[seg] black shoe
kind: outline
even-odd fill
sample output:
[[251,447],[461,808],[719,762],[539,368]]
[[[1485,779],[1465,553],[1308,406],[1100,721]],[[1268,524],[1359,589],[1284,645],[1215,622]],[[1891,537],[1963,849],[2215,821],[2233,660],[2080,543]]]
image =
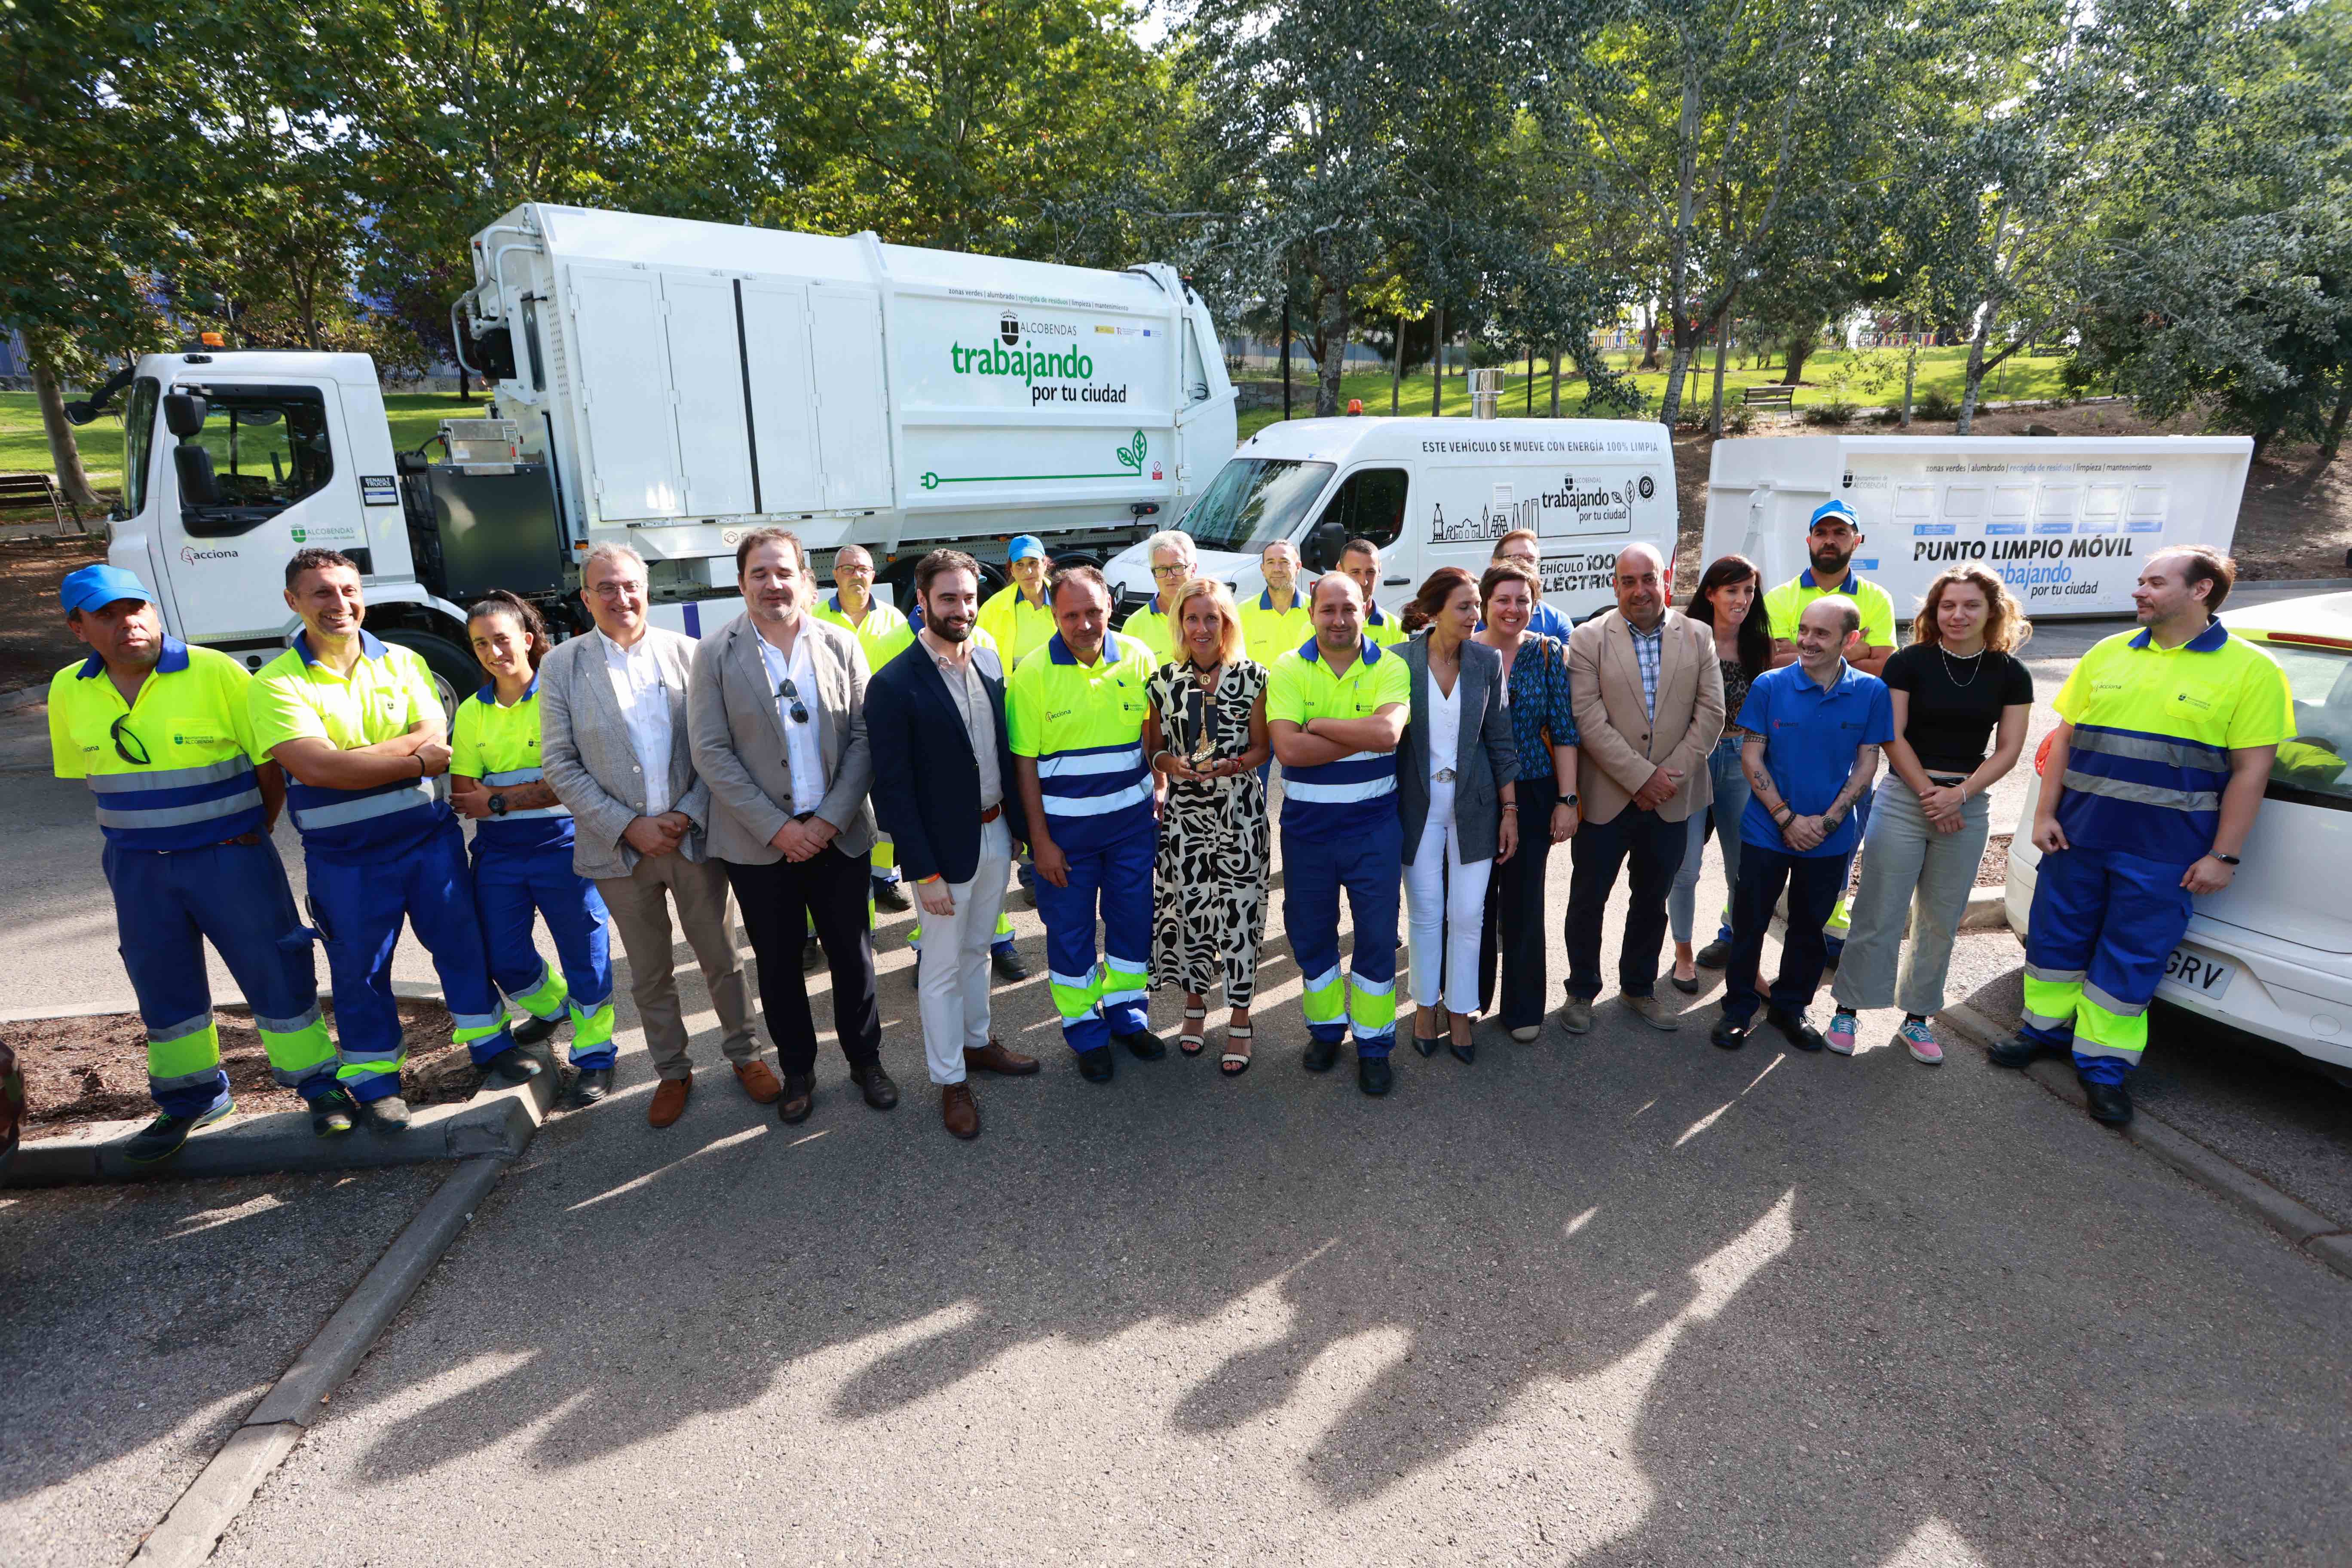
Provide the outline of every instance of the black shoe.
[[215,1123],[228,1115],[234,1108],[233,1099],[224,1099],[218,1105],[194,1118],[163,1112],[124,1143],[124,1157],[134,1164],[156,1163],[179,1152],[194,1131]]
[[573,1108],[584,1108],[605,1099],[611,1091],[614,1069],[610,1068],[581,1070],[570,1094],[569,1104]]
[[543,1042],[554,1034],[561,1021],[561,1016],[545,1018],[527,1015],[522,1022],[512,1026],[509,1031],[510,1037],[518,1046],[530,1046]]
[[872,900],[878,910],[895,913],[908,912],[914,907],[898,881],[875,881],[872,886]]
[[1827,1042],[1822,1034],[1801,1016],[1790,1014],[1776,1008],[1767,1008],[1766,1020],[1779,1030],[1794,1048],[1808,1052],[1818,1052],[1825,1049]]
[[1329,1070],[1335,1064],[1339,1047],[1339,1041],[1328,1042],[1311,1038],[1305,1051],[1303,1061],[1307,1070],[1318,1073]]
[[1083,1078],[1090,1083],[1106,1083],[1113,1079],[1115,1068],[1115,1060],[1110,1047],[1105,1046],[1076,1052],[1077,1065]]
[[405,1131],[411,1124],[410,1107],[395,1093],[373,1100],[357,1101],[360,1121],[374,1131],[397,1133]]
[[897,1085],[878,1062],[864,1068],[853,1068],[850,1075],[853,1082],[857,1085],[869,1107],[883,1110],[890,1110],[898,1103],[899,1092]]
[[1382,1096],[1390,1091],[1393,1082],[1392,1070],[1389,1057],[1359,1057],[1359,1079],[1360,1090],[1368,1096]]
[[347,1092],[338,1088],[309,1103],[314,1136],[325,1137],[350,1132],[353,1129],[356,1107]]
[[1007,949],[992,952],[992,965],[998,982],[1009,984],[1026,980],[1032,973],[1015,950]]
[[790,1125],[797,1125],[806,1121],[813,1110],[814,1095],[814,1074],[785,1074],[783,1079],[783,1089],[776,1102],[780,1122]]
[[1475,1041],[1465,1044],[1455,1044],[1448,1040],[1448,1049],[1451,1055],[1466,1066],[1474,1063],[1475,1052]]
[[2086,1110],[2093,1120],[2107,1125],[2122,1125],[2131,1121],[2133,1110],[2127,1089],[2124,1085],[2095,1082],[2085,1079],[2081,1083],[2086,1097]]
[[520,1045],[517,1045],[493,1058],[485,1066],[488,1072],[500,1082],[511,1086],[524,1084],[543,1072],[543,1065],[538,1058]]
[[1115,1034],[1112,1037],[1114,1043],[1125,1047],[1139,1059],[1152,1061],[1163,1059],[1166,1053],[1164,1042],[1152,1031],[1146,1029],[1126,1034]]
[[1988,1058],[1995,1065],[2012,1069],[2022,1069],[2051,1048],[2041,1042],[2031,1038],[2021,1030],[1988,1049]]
[[1746,1021],[1737,1021],[1726,1016],[1718,1019],[1709,1035],[1710,1045],[1727,1050],[1737,1050],[1744,1047],[1751,1031],[1750,1024]]
[[1696,994],[1701,989],[1700,983],[1696,975],[1687,981],[1670,973],[1669,979],[1672,985],[1677,990],[1686,994]]
[[1418,1054],[1424,1058],[1433,1058],[1440,1046],[1445,1043],[1444,1037],[1422,1037],[1416,1033],[1412,1037],[1412,1044]]
[[1697,952],[1695,962],[1698,967],[1708,969],[1722,969],[1727,965],[1730,952],[1730,944],[1726,941],[1718,939],[1706,944]]
[[812,935],[805,939],[802,958],[802,965],[804,973],[814,973],[824,965],[824,954],[817,938]]

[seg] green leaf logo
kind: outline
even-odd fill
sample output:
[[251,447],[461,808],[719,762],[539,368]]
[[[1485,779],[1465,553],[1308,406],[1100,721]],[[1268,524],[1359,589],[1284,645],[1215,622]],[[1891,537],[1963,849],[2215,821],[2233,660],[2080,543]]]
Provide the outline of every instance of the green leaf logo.
[[1117,449],[1116,455],[1122,467],[1139,476],[1149,449],[1148,442],[1144,433],[1139,430],[1133,433],[1130,443]]

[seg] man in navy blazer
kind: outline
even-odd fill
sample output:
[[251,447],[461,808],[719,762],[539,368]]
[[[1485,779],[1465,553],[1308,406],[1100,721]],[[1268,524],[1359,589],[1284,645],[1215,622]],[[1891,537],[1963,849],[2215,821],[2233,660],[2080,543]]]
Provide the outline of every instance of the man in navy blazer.
[[921,1016],[929,1079],[940,1088],[944,1125],[959,1139],[977,1137],[980,1117],[966,1077],[972,1068],[1015,1076],[1036,1073],[1037,1059],[1009,1051],[992,1037],[990,1025],[991,946],[1005,893],[1013,845],[1027,836],[1003,716],[1005,671],[994,649],[973,647],[982,584],[977,562],[965,552],[941,549],[924,557],[914,574],[922,626],[914,642],[871,677],[866,689],[867,737],[876,768],[871,798],[879,823],[895,842],[901,873],[914,887],[923,922],[918,948]]

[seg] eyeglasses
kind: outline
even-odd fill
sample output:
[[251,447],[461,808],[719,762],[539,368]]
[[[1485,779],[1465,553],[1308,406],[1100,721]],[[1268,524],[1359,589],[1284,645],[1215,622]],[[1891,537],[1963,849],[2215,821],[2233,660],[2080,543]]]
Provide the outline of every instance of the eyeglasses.
[[1162,581],[1185,579],[1194,571],[1194,565],[1191,563],[1154,566],[1150,571],[1154,577]]
[[646,590],[645,583],[624,580],[602,582],[587,591],[600,598],[610,602],[625,595],[642,596]]
[[143,744],[135,734],[127,729],[128,714],[115,720],[110,730],[110,737],[119,756],[131,764],[142,767],[150,765],[152,760]]
[[788,714],[793,721],[803,724],[809,722],[810,714],[807,708],[801,699],[794,683],[789,677],[782,681],[775,695],[781,700],[789,700],[792,705]]

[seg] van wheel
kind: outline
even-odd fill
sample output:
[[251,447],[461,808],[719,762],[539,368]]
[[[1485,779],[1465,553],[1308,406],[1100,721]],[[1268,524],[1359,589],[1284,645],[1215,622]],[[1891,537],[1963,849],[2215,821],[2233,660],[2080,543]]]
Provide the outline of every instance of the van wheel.
[[421,657],[432,677],[445,713],[445,721],[453,723],[457,706],[464,696],[476,690],[486,679],[475,660],[453,641],[439,635],[406,627],[394,627],[377,634],[383,642],[406,648]]

